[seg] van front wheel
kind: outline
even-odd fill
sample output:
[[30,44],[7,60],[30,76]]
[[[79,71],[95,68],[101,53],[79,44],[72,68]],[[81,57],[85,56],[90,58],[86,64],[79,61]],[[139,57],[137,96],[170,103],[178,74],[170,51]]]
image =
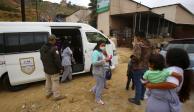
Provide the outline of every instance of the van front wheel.
[[4,89],[10,91],[18,91],[23,89],[27,87],[27,85],[24,85],[12,86],[10,83],[8,75],[6,74],[3,78],[2,80],[3,86]]

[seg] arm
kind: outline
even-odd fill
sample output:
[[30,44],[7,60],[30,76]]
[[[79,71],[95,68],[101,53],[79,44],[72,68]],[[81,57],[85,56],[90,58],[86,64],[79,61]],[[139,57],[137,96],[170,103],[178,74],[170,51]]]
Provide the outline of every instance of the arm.
[[146,87],[150,89],[173,89],[177,87],[177,85],[169,82],[161,82],[163,83],[152,84],[154,83],[149,83],[145,84],[145,88]]
[[58,50],[57,49],[53,47],[52,50],[52,52],[54,60],[55,63],[59,70],[60,69],[61,70],[63,68],[61,64],[61,61]]
[[141,79],[141,83],[144,84],[150,83],[149,82],[148,78],[149,72],[149,70],[145,72],[143,76],[143,79]]
[[179,74],[175,72],[172,72],[171,75],[172,76],[179,80],[180,84],[182,81],[182,76]]

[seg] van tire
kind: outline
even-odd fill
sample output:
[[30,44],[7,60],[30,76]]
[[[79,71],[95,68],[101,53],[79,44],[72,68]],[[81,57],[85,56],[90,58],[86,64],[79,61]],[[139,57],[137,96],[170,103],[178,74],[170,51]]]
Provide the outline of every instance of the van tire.
[[90,73],[92,77],[93,75],[92,68],[93,66],[91,64],[90,69]]
[[10,91],[17,91],[27,88],[27,85],[24,85],[12,86],[10,83],[8,75],[6,75],[8,74],[4,75],[2,79],[3,87],[5,90]]

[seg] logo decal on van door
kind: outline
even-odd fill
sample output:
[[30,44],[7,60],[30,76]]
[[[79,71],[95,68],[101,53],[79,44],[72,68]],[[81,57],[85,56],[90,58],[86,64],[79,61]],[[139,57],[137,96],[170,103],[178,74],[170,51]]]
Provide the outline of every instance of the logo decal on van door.
[[26,74],[30,75],[35,71],[35,67],[34,58],[33,57],[29,57],[27,58],[21,58],[19,59],[20,63],[21,71]]

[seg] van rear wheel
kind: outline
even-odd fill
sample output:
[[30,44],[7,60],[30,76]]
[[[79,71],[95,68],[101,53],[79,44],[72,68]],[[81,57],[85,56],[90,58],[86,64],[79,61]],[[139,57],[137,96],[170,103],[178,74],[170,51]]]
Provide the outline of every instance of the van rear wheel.
[[8,75],[6,74],[3,78],[2,80],[3,86],[4,89],[10,91],[17,91],[27,88],[27,85],[24,85],[12,86],[10,83]]
[[93,77],[93,71],[92,73],[93,66],[91,65],[90,69],[90,73]]

